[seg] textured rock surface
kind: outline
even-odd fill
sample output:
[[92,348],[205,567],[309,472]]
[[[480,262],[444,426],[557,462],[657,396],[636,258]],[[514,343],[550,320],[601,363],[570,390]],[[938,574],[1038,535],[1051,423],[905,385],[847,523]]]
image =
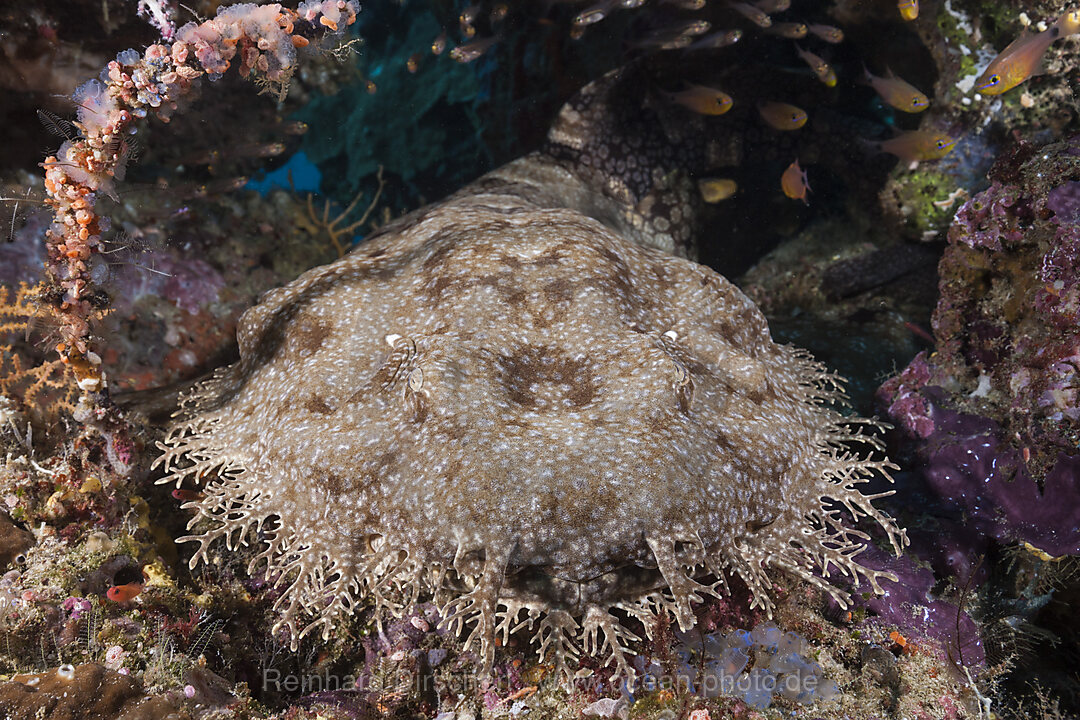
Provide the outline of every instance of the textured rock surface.
[[144,696],[137,680],[92,663],[76,666],[66,665],[36,674],[18,675],[10,681],[0,684],[0,708],[4,711],[6,720],[36,720],[43,717],[52,720],[181,720],[191,717],[171,700],[162,696]]

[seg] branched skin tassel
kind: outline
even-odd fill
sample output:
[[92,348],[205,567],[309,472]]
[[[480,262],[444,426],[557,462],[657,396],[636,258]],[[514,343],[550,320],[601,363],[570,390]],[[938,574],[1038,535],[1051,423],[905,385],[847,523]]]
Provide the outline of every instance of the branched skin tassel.
[[497,637],[525,631],[568,679],[580,654],[603,655],[621,676],[633,677],[629,658],[640,631],[619,621],[627,614],[650,632],[659,613],[670,613],[684,629],[694,624],[692,604],[724,590],[731,572],[748,584],[755,605],[771,610],[769,569],[796,575],[845,603],[846,593],[818,575],[839,572],[877,588],[878,574],[856,561],[866,536],[844,523],[865,515],[881,526],[898,554],[907,539],[857,487],[891,467],[887,461],[865,459],[858,446],[879,450],[872,421],[842,416],[832,406],[841,397],[837,377],[799,350],[773,343],[762,313],[732,284],[707,267],[631,241],[573,207],[589,207],[587,186],[551,156],[536,154],[516,161],[448,199],[389,225],[351,254],[272,292],[243,316],[238,333],[241,359],[189,393],[162,446],[163,482],[200,486],[204,495],[184,506],[197,511],[191,526],[211,520],[191,564],[206,560],[208,547],[223,538],[230,549],[263,531],[270,540],[255,560],[288,585],[276,608],[293,642],[311,632],[330,634],[339,618],[367,602],[394,612],[421,593],[434,593],[448,627],[462,631],[490,670]]

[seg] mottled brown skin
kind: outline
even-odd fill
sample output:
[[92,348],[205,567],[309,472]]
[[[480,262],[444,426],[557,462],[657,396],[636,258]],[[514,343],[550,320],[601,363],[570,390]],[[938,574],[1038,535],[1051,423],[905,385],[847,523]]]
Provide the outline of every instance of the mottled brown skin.
[[[771,608],[766,567],[795,573],[843,600],[846,596],[812,571],[825,565],[876,584],[876,575],[854,562],[862,537],[822,508],[829,497],[883,525],[898,552],[904,535],[854,487],[888,465],[852,453],[859,419],[843,418],[825,404],[836,396],[834,377],[798,350],[772,343],[765,319],[749,299],[718,273],[642,242],[674,249],[672,235],[651,233],[639,206],[619,213],[618,194],[545,152],[520,159],[441,202],[395,222],[353,253],[274,291],[243,316],[238,333],[241,360],[195,390],[162,446],[167,481],[206,480],[205,497],[187,505],[214,521],[192,563],[207,559],[208,545],[225,536],[231,546],[273,516],[272,539],[259,558],[293,584],[278,604],[292,639],[320,627],[325,635],[362,597],[392,607],[422,592],[434,592],[450,628],[469,627],[490,669],[496,632],[506,635],[526,619],[542,649],[568,677],[577,654],[604,652],[622,675],[633,675],[625,657],[635,636],[609,611],[618,606],[651,627],[657,613],[672,612],[685,629],[694,623],[690,603],[722,590],[727,571],[741,575],[762,607]],[[552,136],[570,126],[565,111]]]

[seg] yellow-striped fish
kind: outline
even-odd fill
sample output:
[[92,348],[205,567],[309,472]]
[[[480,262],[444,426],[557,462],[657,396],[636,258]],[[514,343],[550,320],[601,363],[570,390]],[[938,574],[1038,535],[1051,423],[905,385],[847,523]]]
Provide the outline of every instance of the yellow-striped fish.
[[898,0],[898,9],[902,17],[906,21],[912,21],[918,18],[919,12],[919,5],[918,0]]

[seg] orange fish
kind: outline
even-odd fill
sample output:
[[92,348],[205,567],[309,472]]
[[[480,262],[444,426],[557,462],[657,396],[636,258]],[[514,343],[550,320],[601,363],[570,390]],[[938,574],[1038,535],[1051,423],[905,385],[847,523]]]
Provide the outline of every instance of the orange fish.
[[784,103],[770,101],[758,104],[759,113],[766,123],[775,129],[783,131],[795,130],[804,126],[808,118],[806,112],[797,106]]
[[118,603],[127,602],[131,600],[141,593],[143,587],[143,583],[133,582],[124,585],[114,586],[109,588],[106,593],[108,599]]
[[930,103],[926,95],[902,79],[897,77],[887,68],[885,77],[874,76],[864,65],[864,75],[866,84],[870,85],[887,104],[901,111],[911,113],[918,113],[924,111]]
[[720,202],[733,196],[737,191],[737,184],[734,180],[723,178],[709,178],[698,181],[698,187],[704,201],[711,204]]
[[1074,11],[1063,15],[1050,27],[1039,33],[1031,33],[1026,30],[1003,50],[990,64],[977,80],[975,87],[978,92],[985,95],[999,95],[1015,87],[1033,76],[1043,73],[1043,58],[1050,45],[1061,37],[1080,32],[1080,11]]
[[802,60],[807,63],[818,79],[828,87],[834,87],[837,83],[837,76],[828,63],[818,56],[808,51],[804,50],[796,43],[797,53]]
[[731,109],[733,102],[731,97],[722,91],[699,85],[691,85],[688,89],[675,93],[668,93],[668,97],[672,100],[695,112],[706,115],[722,115]]
[[906,163],[939,159],[945,156],[952,150],[956,143],[955,139],[943,133],[932,131],[919,130],[904,132],[891,139],[880,142],[877,146],[880,150],[893,154]]
[[808,26],[808,31],[826,42],[833,44],[841,43],[844,39],[844,35],[841,29],[833,26],[821,24],[813,24]]
[[918,18],[919,10],[919,5],[918,0],[898,0],[898,9],[902,17],[906,21],[912,21]]
[[766,31],[773,34],[789,39],[800,39],[805,38],[808,32],[808,28],[804,23],[796,22],[786,22],[782,23],[775,23]]
[[788,198],[801,200],[808,205],[807,193],[811,191],[808,181],[807,172],[800,168],[797,158],[783,173],[781,179],[781,186],[784,193]]
[[203,493],[195,490],[180,488],[173,490],[171,494],[175,499],[186,502],[186,501],[199,500],[204,497]]

